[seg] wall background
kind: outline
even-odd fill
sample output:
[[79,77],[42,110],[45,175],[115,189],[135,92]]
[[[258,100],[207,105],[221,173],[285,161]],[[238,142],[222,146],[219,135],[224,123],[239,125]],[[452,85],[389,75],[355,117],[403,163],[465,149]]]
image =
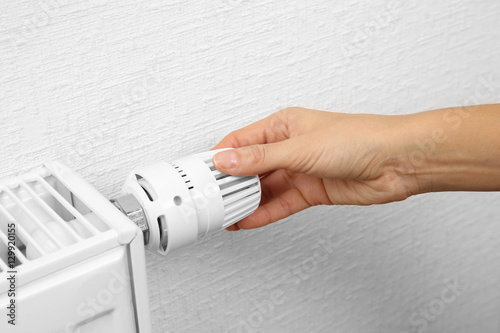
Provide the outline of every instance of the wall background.
[[[46,161],[58,159],[75,169],[107,196],[117,195],[124,177],[135,166],[209,149],[228,132],[290,105],[338,111],[400,114],[447,106],[500,102],[500,5],[497,0],[403,1],[329,1],[325,0],[255,1],[246,0],[190,1],[25,0],[0,3],[0,107],[1,177],[30,169]],[[189,332],[499,332],[500,258],[500,193],[445,193],[424,195],[399,203],[368,207],[318,207],[261,230],[232,233],[222,232],[163,260],[148,254],[149,284],[154,331]]]

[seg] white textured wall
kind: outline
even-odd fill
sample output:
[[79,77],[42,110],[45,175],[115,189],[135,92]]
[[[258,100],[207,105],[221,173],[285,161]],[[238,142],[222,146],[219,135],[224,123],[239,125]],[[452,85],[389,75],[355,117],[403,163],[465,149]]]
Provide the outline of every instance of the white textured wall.
[[[23,171],[57,158],[78,171],[107,196],[116,195],[127,172],[137,165],[211,148],[226,133],[289,105],[340,111],[394,114],[462,104],[500,102],[500,4],[498,0],[464,1],[333,1],[329,0],[113,1],[24,0],[0,3],[0,108],[1,176]],[[149,286],[154,332],[437,332],[498,332],[500,328],[500,194],[491,193],[445,193],[425,195],[394,204],[369,207],[318,207],[261,230],[219,233],[165,260],[148,255]],[[447,288],[447,281],[458,282],[460,289],[455,297]]]

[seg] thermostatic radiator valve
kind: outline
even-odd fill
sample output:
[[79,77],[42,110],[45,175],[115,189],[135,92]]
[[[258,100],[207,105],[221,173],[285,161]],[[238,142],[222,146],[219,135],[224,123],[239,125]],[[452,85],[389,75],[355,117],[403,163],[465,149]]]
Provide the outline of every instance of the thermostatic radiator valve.
[[223,229],[239,221],[254,212],[260,203],[261,190],[258,176],[233,176],[220,172],[213,166],[212,157],[221,150],[217,150],[180,158],[172,163],[162,162],[140,168],[130,173],[123,188],[124,195],[112,200],[113,204],[131,219],[143,232],[145,245],[150,251],[160,254],[165,254],[180,247],[194,242],[210,232]]

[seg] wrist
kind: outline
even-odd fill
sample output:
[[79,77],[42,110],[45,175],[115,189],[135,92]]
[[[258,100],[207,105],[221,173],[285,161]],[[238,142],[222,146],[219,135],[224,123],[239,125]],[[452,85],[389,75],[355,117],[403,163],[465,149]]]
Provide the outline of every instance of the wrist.
[[400,116],[398,130],[399,143],[396,148],[397,164],[396,170],[407,188],[410,195],[429,192],[448,191],[475,191],[500,190],[500,147],[498,135],[498,127],[500,123],[500,115],[498,105],[485,106],[463,107],[432,111],[409,115]]
[[437,115],[427,112],[423,113],[397,116],[396,131],[396,138],[392,153],[393,159],[394,171],[402,182],[407,191],[408,196],[436,191],[435,190],[436,170],[436,164],[434,159],[438,149],[442,153],[442,147],[437,147],[446,141],[446,135],[440,127],[436,125],[436,119]]
[[404,198],[418,194],[432,191],[433,180],[428,171],[430,168],[428,164],[429,162],[424,153],[422,153],[420,147],[423,141],[422,138],[426,137],[425,130],[424,119],[420,115],[412,114],[411,115],[381,116],[379,119],[383,125],[378,127],[379,131],[376,137],[378,142],[376,154],[383,157],[383,161],[381,165],[380,173],[387,181],[386,187],[392,192],[398,193]]

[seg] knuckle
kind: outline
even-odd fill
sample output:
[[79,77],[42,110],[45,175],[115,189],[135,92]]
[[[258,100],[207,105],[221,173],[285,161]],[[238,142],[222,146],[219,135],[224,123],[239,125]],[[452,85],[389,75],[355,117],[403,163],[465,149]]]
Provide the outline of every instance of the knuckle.
[[259,165],[263,165],[265,162],[265,157],[266,159],[265,153],[265,149],[263,145],[254,145],[249,147],[249,161],[252,163]]
[[237,133],[235,132],[230,132],[223,140],[228,143],[227,144],[229,147],[234,148],[240,147],[240,146]]
[[289,200],[283,195],[278,198],[282,211],[288,216],[293,214],[292,206]]
[[290,138],[292,136],[296,133],[300,132],[301,124],[307,117],[307,115],[310,110],[304,108],[298,107],[291,107],[283,109],[276,114],[276,118],[281,126],[277,126],[277,128],[281,128],[281,131],[284,137]]

